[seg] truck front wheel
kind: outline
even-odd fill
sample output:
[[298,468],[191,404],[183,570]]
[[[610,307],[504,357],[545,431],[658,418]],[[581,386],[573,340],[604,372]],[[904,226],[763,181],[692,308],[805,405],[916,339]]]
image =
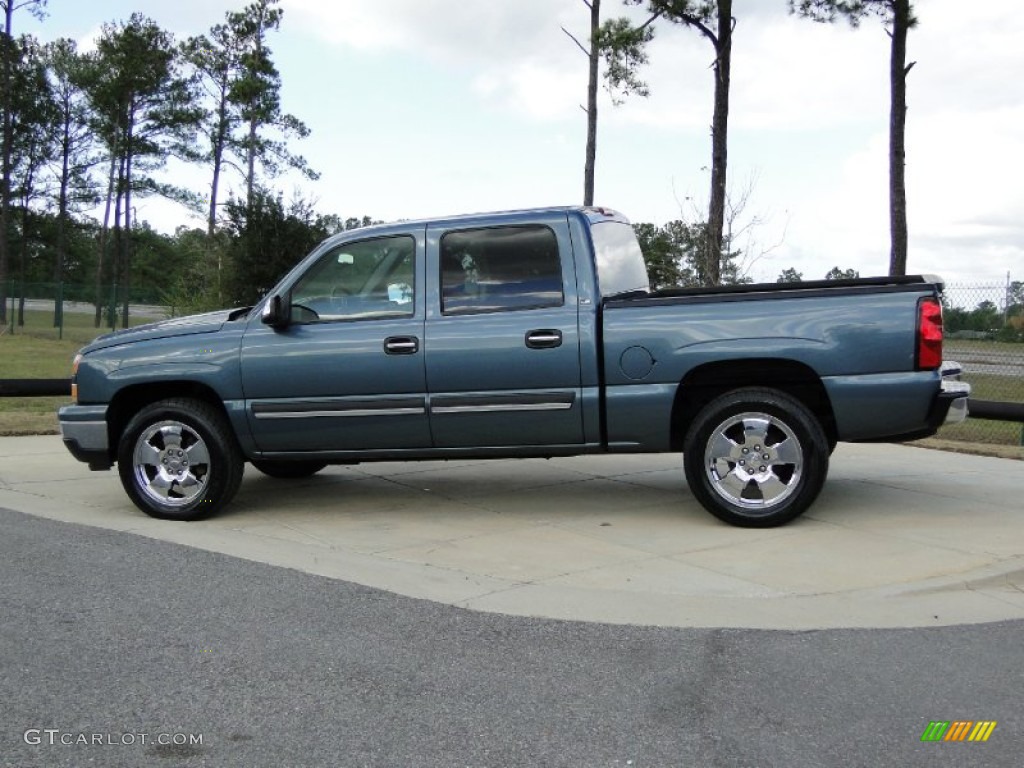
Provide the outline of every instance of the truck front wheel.
[[684,442],[684,469],[692,493],[705,508],[723,521],[742,527],[773,527],[788,523],[807,509],[820,492],[828,471],[829,448],[827,439],[817,418],[799,401],[783,392],[771,389],[747,388],[726,393],[705,406],[694,419]]
[[186,398],[164,400],[148,405],[132,418],[123,432],[118,447],[118,470],[123,487],[135,505],[151,517],[178,520],[196,520],[216,513],[231,500],[237,491],[244,471],[244,459],[222,412],[205,402]]

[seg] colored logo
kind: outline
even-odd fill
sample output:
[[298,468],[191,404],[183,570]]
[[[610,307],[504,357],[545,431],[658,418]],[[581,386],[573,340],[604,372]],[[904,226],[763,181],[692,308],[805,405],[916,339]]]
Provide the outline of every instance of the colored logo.
[[930,721],[920,738],[921,742],[956,741],[983,742],[987,741],[997,726],[997,721]]

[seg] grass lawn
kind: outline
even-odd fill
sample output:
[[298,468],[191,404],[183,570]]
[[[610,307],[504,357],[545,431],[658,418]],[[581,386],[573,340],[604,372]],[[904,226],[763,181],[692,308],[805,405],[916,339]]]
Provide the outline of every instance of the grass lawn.
[[[54,328],[52,311],[28,309],[24,314],[24,325],[15,324],[12,335],[9,322],[0,328],[0,378],[70,378],[71,362],[77,350],[99,335],[108,332],[109,328],[95,329],[93,313],[65,312],[63,328]],[[0,435],[53,434],[58,432],[56,410],[59,406],[71,402],[69,397],[0,398]],[[153,317],[130,318],[131,326],[152,322]]]
[[[76,341],[39,338],[32,336],[3,334],[0,338],[0,378],[69,378],[73,356],[82,344]],[[57,432],[56,408],[70,402],[70,393],[68,397],[0,398],[0,435],[48,434]]]
[[[0,329],[5,335],[22,336],[31,336],[39,338],[70,341],[79,347],[84,345],[99,335],[109,332],[109,327],[94,328],[94,314],[81,312],[64,312],[63,328],[53,327],[53,312],[48,310],[29,310],[24,312],[24,325],[14,325],[13,334],[10,334],[10,313],[8,317],[8,323]],[[153,317],[130,317],[129,325],[134,326],[155,321]]]
[[987,355],[997,358],[1019,358],[1024,356],[1024,344],[984,340],[971,340],[951,339],[947,337],[943,342],[944,358],[956,360],[958,354],[977,356],[982,355]]
[[[1008,455],[1013,458],[1024,458],[1024,448],[1020,448],[1024,439],[1024,424],[1019,423],[969,418],[960,424],[941,428],[935,437],[936,441],[959,443],[970,443],[979,446],[1006,446],[1017,451],[1011,450],[1009,454],[998,453],[995,455]],[[972,385],[972,399],[1008,402],[1024,402],[1024,377],[1016,376],[1003,376],[992,374],[965,374],[962,379]],[[1021,345],[1008,344],[1003,346],[1014,348],[1021,354]]]

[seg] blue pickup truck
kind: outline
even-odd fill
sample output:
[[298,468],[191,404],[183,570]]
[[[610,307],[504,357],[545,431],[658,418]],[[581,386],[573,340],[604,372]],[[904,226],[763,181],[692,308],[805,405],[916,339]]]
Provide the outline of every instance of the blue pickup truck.
[[308,476],[328,465],[387,460],[566,456],[593,453],[680,452],[690,491],[709,512],[736,526],[763,527],[785,524],[806,510],[821,490],[836,441],[896,441],[922,437],[965,417],[969,386],[942,378],[941,281],[918,276],[788,284],[765,284],[651,292],[639,244],[627,219],[609,209],[565,207],[405,222],[348,231],[324,241],[254,307],[170,320],[101,336],[82,350],[73,363],[73,403],[58,412],[63,439],[72,454],[95,470],[117,466],[124,488],[138,508],[155,517],[189,521],[210,515],[228,503],[238,489],[246,464],[280,479]]

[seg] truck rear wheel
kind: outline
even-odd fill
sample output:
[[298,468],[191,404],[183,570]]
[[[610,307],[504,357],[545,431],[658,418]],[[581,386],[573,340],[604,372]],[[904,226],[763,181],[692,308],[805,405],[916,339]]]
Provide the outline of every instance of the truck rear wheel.
[[118,449],[118,470],[123,487],[135,505],[151,517],[184,521],[201,519],[217,512],[231,500],[237,491],[244,471],[244,460],[226,419],[220,411],[206,402],[184,398],[159,401],[147,406],[132,418],[122,434]]
[[705,406],[694,419],[684,442],[684,469],[692,493],[705,508],[723,521],[742,527],[774,527],[790,522],[806,510],[818,495],[827,475],[829,454],[828,441],[818,419],[798,400],[778,390],[747,387],[726,393]]

